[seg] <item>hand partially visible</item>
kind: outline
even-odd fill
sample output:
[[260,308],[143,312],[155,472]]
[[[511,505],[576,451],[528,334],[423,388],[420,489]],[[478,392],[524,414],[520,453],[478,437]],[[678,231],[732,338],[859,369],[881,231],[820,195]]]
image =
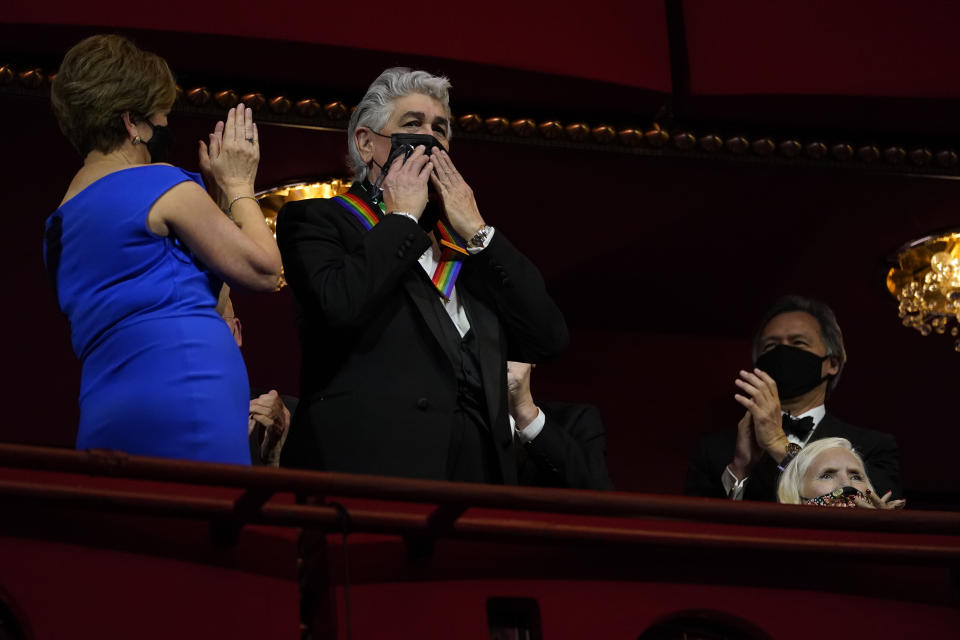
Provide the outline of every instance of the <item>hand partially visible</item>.
[[786,454],[786,446],[789,442],[782,426],[782,413],[776,383],[768,374],[759,369],[751,371],[741,370],[735,384],[742,390],[743,394],[735,394],[735,399],[751,414],[754,434],[758,445],[776,461],[782,460]]
[[891,500],[892,492],[888,491],[880,498],[874,493],[867,490],[865,499],[858,496],[854,497],[854,501],[857,507],[875,509],[901,509],[905,507],[906,499],[901,499]]
[[214,174],[211,159],[211,155],[218,156],[221,148],[224,125],[223,121],[217,121],[213,132],[209,134],[209,145],[203,141],[199,140],[199,164],[206,188],[211,197],[221,209],[225,209],[228,203],[223,192],[218,183]]
[[752,414],[748,410],[738,423],[737,430],[736,446],[733,461],[727,466],[738,481],[750,475],[751,470],[763,455],[763,451],[757,442],[754,432]]
[[539,415],[539,410],[532,397],[530,382],[531,373],[533,365],[529,363],[507,361],[508,409],[516,424],[517,430],[522,430],[532,422]]
[[290,414],[276,390],[272,390],[250,401],[249,410],[249,422],[248,427],[250,431],[260,426],[263,430],[263,437],[260,447],[261,462],[272,464],[279,459],[280,449],[290,425]]
[[424,145],[418,145],[405,162],[403,156],[398,156],[390,166],[382,185],[384,206],[387,212],[400,211],[407,213],[419,219],[425,209],[428,198],[427,184],[433,167],[430,156],[426,155]]
[[477,206],[473,191],[465,181],[452,162],[448,153],[440,148],[435,147],[432,151],[431,157],[434,165],[431,180],[439,193],[449,222],[455,231],[464,239],[470,239],[485,224]]

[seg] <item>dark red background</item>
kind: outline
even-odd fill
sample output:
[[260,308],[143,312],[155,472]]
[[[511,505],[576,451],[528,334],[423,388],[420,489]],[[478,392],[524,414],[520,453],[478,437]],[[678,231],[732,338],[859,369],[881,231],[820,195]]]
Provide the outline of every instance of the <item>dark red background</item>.
[[[822,298],[834,307],[845,333],[851,362],[829,407],[850,422],[894,433],[901,444],[905,484],[918,500],[955,500],[959,487],[952,470],[960,442],[953,410],[959,357],[948,338],[924,337],[899,325],[895,304],[882,287],[884,258],[901,243],[960,220],[960,183],[951,179],[584,151],[454,138],[454,158],[475,189],[484,216],[536,261],[567,316],[574,338],[565,357],[535,371],[535,396],[598,404],[608,425],[610,471],[619,489],[677,493],[693,442],[709,430],[734,426],[740,411],[733,400],[735,371],[749,363],[749,336],[766,305],[781,293],[796,292]],[[406,15],[383,2],[335,12],[320,5],[306,8],[280,1],[237,14],[175,1],[147,14],[117,3],[52,10],[38,5],[7,8],[0,29],[0,53],[13,62],[38,64],[52,72],[66,46],[107,24],[169,59],[182,82],[212,77],[239,90],[292,86],[350,104],[382,67],[405,62],[452,75],[455,109],[491,115],[528,115],[647,123],[671,90],[663,2],[597,3],[575,15],[542,1],[530,9],[487,4],[469,12],[416,8]],[[895,2],[865,3],[855,10],[830,3],[686,3],[692,98],[686,103],[690,119],[725,126],[818,127],[851,135],[924,136],[956,149],[957,54],[950,31],[960,14],[953,3],[932,3],[904,18]],[[2,222],[8,415],[0,430],[2,440],[71,446],[75,425],[79,368],[70,350],[67,324],[57,312],[39,260],[41,222],[56,207],[79,160],[60,135],[45,100],[0,95],[5,213]],[[288,293],[236,296],[251,382],[297,394],[298,351]],[[344,134],[263,126],[261,188],[303,176],[343,176]],[[195,169],[194,142],[213,125],[212,119],[184,115],[174,118],[178,163]],[[393,20],[409,21],[410,29],[376,28]]]

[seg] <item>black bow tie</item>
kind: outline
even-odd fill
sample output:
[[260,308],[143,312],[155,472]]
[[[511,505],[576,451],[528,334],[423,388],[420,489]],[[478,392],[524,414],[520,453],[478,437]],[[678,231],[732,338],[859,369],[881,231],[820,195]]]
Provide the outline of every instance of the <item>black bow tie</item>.
[[813,428],[814,424],[814,418],[809,416],[799,419],[794,418],[788,415],[783,415],[782,423],[784,432],[788,435],[793,435],[802,441],[804,441]]

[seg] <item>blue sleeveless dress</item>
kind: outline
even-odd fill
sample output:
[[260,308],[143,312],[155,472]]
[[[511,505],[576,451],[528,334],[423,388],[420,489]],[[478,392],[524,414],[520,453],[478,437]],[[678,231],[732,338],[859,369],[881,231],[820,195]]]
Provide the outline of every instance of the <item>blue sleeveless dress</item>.
[[228,327],[215,310],[220,281],[204,268],[176,238],[156,236],[147,228],[147,215],[156,200],[174,186],[190,179],[202,184],[200,176],[169,165],[146,165],[118,171],[96,181],[61,206],[46,222],[44,259],[56,290],[60,307],[69,320],[73,347],[82,364],[77,449],[110,448],[135,454],[250,465],[247,431],[249,388],[244,361]]

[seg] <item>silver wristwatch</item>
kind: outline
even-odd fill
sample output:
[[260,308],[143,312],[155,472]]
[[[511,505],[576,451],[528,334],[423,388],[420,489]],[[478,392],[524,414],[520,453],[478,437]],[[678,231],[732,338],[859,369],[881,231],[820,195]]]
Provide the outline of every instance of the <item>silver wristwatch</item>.
[[484,224],[467,242],[468,248],[483,248],[492,228]]

